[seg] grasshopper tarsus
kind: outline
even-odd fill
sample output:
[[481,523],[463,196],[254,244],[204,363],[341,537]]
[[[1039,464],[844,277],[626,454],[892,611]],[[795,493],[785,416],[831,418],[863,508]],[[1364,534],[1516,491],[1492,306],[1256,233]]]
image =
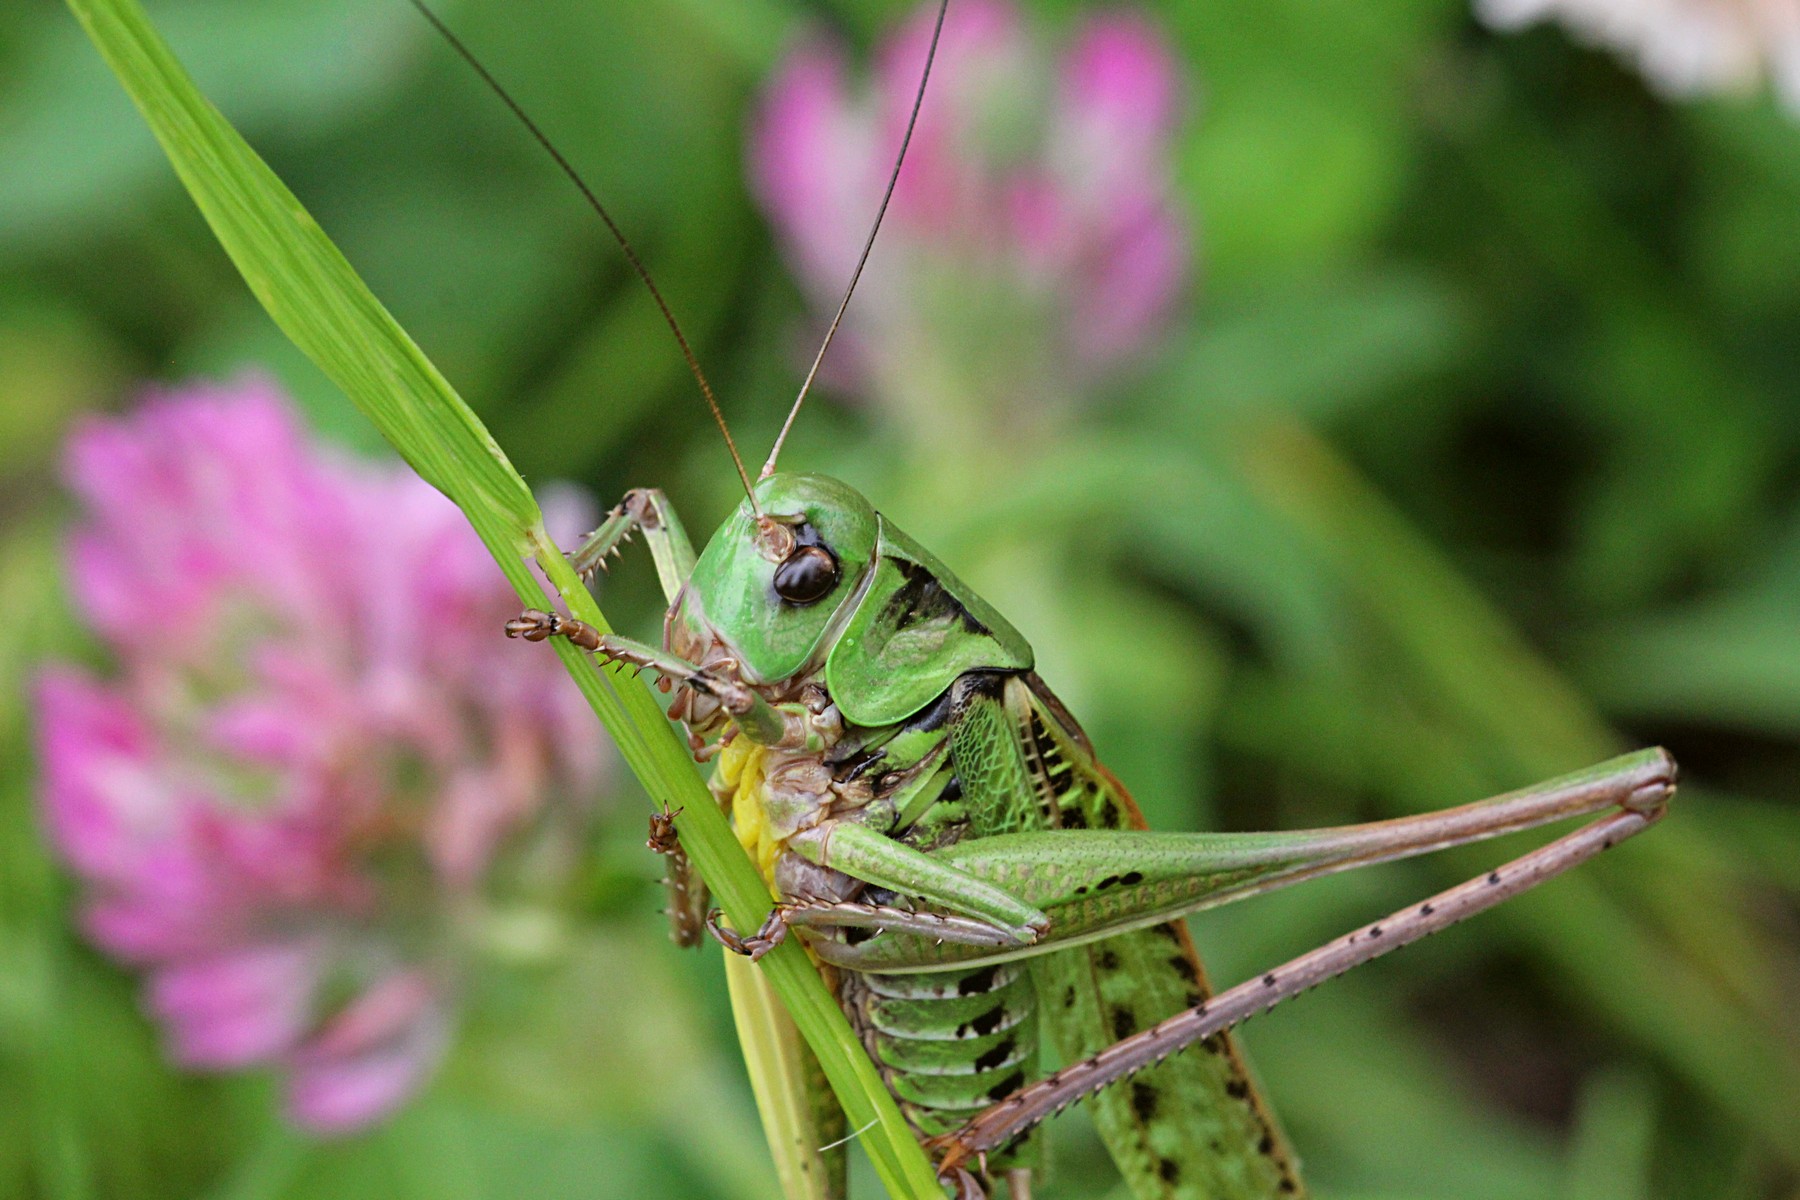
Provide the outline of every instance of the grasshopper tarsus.
[[565,638],[583,649],[593,652],[600,648],[602,638],[598,630],[584,622],[554,613],[536,609],[526,609],[505,624],[504,630],[508,638],[520,638],[533,642],[541,642],[553,637]]
[[647,848],[661,855],[673,855],[681,852],[679,837],[674,823],[684,808],[669,809],[665,807],[649,814],[649,831],[646,843]]
[[722,925],[722,911],[716,908],[709,911],[705,923],[707,931],[726,949],[748,958],[754,963],[775,947],[785,941],[790,927],[787,918],[787,905],[776,904],[761,927],[754,933],[744,936]]
[[946,1172],[940,1172],[939,1180],[951,1189],[952,1200],[987,1200],[987,1193],[975,1176],[965,1168],[956,1167]]
[[554,635],[558,621],[557,615],[536,609],[526,609],[506,623],[504,628],[507,638],[523,638],[529,641],[541,641]]

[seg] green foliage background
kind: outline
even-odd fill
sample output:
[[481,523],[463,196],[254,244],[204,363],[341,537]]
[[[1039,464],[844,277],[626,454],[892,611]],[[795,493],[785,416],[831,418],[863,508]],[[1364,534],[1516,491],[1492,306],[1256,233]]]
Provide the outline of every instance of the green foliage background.
[[[1300,826],[1414,811],[1514,786],[1642,742],[1668,743],[1689,773],[1674,819],[1590,871],[1280,1009],[1245,1034],[1322,1196],[1775,1198],[1800,1188],[1800,865],[1800,126],[1763,102],[1665,106],[1628,73],[1550,30],[1501,39],[1478,29],[1459,2],[1203,1],[1158,9],[1200,84],[1178,171],[1201,237],[1202,283],[1166,354],[1052,441],[981,459],[835,399],[807,414],[785,462],[849,478],[1015,617],[1112,765],[1163,827]],[[25,703],[14,685],[0,706],[0,1197],[764,1197],[772,1187],[734,1054],[715,961],[664,946],[639,802],[624,782],[571,909],[480,976],[453,1064],[424,1100],[379,1133],[318,1147],[282,1130],[263,1080],[193,1080],[164,1068],[129,981],[70,935],[69,890],[36,835]],[[150,10],[203,87],[283,176],[533,480],[576,479],[607,501],[634,483],[667,486],[697,532],[726,512],[735,480],[655,313],[564,183],[399,0],[182,0]],[[54,448],[76,413],[124,405],[141,381],[273,370],[330,436],[378,452],[377,435],[258,310],[121,93],[62,6],[34,0],[0,9],[0,664],[11,684],[40,656],[91,653],[61,615]],[[799,299],[743,190],[745,107],[803,20],[829,19],[866,46],[905,6],[694,0],[461,2],[446,12],[609,200],[682,315],[748,447],[767,445],[797,378]],[[1194,923],[1217,978],[1231,981],[1488,862],[1480,853],[1359,873]],[[657,618],[651,571],[634,561],[608,582],[608,612],[650,634]],[[1106,1178],[1079,1123],[1068,1128],[1056,1195],[1104,1195]],[[1062,1],[1033,6],[1051,24],[1081,11]]]

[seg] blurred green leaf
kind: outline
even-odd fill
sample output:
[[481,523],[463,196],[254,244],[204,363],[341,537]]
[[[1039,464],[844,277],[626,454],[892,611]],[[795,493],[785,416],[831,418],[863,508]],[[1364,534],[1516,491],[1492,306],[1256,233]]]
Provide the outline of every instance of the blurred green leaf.
[[[159,20],[173,41],[186,47],[193,73],[249,128],[317,137],[325,123],[340,120],[392,85],[395,63],[424,39],[403,6],[378,0],[264,0],[249,7],[222,0],[183,0],[159,5]],[[21,249],[50,237],[67,238],[95,222],[130,212],[146,187],[164,180],[154,146],[125,115],[116,92],[108,89],[89,49],[72,28],[60,24],[0,81],[0,108],[6,112],[6,155],[0,155],[0,248]]]

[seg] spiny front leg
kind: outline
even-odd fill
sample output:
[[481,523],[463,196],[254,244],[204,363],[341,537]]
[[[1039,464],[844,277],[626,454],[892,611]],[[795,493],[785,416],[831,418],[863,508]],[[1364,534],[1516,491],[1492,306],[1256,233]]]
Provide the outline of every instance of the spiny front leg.
[[537,642],[559,637],[608,660],[653,670],[663,679],[681,683],[716,699],[734,715],[750,712],[759,699],[745,684],[715,672],[710,672],[664,651],[610,634],[604,634],[586,622],[537,609],[528,609],[506,623],[505,632],[508,637]]
[[642,530],[655,562],[662,590],[671,601],[691,572],[696,556],[686,533],[667,498],[659,489],[632,489],[568,558],[583,580],[591,579],[597,570],[604,569],[608,556],[615,556],[635,532]]
[[842,728],[829,702],[772,705],[754,689],[724,670],[698,666],[660,648],[599,631],[582,621],[530,608],[505,625],[506,636],[537,642],[559,636],[612,662],[653,670],[662,680],[678,683],[717,701],[745,735],[759,744],[794,749],[822,750]]

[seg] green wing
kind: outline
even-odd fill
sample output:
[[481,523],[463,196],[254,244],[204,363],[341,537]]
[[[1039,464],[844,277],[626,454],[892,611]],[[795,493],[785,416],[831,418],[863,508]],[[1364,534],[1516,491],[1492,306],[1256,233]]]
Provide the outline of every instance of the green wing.
[[[1263,1102],[1233,1038],[1223,1034],[1101,1093],[1089,1103],[1101,1134],[1137,1200],[1268,1200],[1305,1195],[1284,1137]],[[975,837],[1033,828],[1144,829],[1144,817],[1124,787],[1096,759],[1084,733],[1040,679],[1029,673],[1009,677],[998,696],[976,695],[958,717],[951,743]],[[1211,992],[1184,923],[1174,921],[1035,959],[1042,1018],[1056,1052],[1064,1062],[1076,1061],[1199,1002]],[[983,828],[983,812],[1004,813],[1003,827]],[[1006,731],[1010,745],[995,742],[998,730]]]

